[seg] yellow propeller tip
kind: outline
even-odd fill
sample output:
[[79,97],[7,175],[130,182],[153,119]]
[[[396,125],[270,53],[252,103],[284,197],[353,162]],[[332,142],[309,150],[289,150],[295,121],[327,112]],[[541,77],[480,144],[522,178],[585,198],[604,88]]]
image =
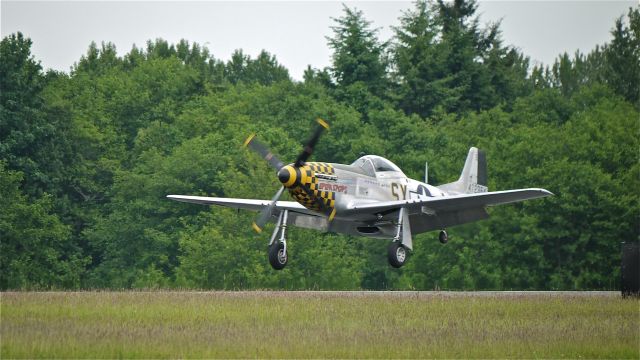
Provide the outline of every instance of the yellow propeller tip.
[[258,233],[261,233],[262,231],[262,229],[254,222],[253,222],[252,226],[254,230]]
[[243,145],[244,147],[248,146],[249,143],[253,140],[256,135],[257,134],[253,133],[252,134],[248,136],[246,140],[244,141]]
[[329,221],[332,221],[334,218],[336,214],[336,209],[334,208],[331,213],[329,217]]
[[320,118],[319,119],[318,117],[317,122],[326,129],[329,129],[330,127],[328,123],[324,120]]

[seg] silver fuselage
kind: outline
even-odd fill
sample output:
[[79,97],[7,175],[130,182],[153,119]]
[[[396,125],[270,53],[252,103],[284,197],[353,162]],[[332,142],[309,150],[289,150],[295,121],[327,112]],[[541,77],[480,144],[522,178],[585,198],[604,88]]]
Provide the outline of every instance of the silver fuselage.
[[[417,200],[447,196],[446,192],[434,186],[407,177],[397,166],[383,158],[375,156],[365,156],[351,165],[310,162],[298,169],[297,182],[292,182],[287,187],[293,198],[304,206],[327,216],[321,219],[303,214],[291,214],[293,225],[305,228],[379,238],[386,238],[393,236],[398,215],[397,211],[375,214],[352,211],[354,206],[384,201],[403,200]],[[417,233],[442,228],[443,223],[439,217],[422,212],[409,215],[414,219],[411,224],[413,230]],[[486,213],[483,209],[473,219],[485,218]],[[376,169],[372,160],[385,163]],[[305,185],[308,189],[304,192],[300,185]],[[359,160],[362,166],[357,166]]]

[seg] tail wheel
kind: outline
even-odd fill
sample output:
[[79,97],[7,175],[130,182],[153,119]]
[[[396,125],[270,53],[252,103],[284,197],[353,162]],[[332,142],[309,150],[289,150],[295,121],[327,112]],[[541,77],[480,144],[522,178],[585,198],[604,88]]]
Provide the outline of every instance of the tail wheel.
[[268,255],[269,253],[269,261],[272,267],[276,270],[282,270],[286,265],[288,261],[288,256],[285,247],[284,243],[277,241],[272,244],[269,248]]
[[390,265],[396,268],[399,268],[403,266],[407,260],[408,254],[407,249],[398,241],[396,241],[391,243],[388,249],[388,258]]
[[448,241],[448,235],[446,231],[444,230],[442,230],[439,234],[439,240],[442,244],[446,244]]

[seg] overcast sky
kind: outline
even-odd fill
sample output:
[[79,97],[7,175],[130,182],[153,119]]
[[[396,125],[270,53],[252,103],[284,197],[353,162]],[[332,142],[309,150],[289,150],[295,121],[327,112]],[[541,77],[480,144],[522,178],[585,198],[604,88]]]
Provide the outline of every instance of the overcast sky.
[[[280,63],[288,68],[292,77],[299,80],[308,64],[318,69],[330,65],[331,53],[325,37],[331,35],[332,18],[342,16],[342,4],[362,10],[374,27],[380,28],[379,39],[386,40],[392,36],[391,26],[399,25],[398,18],[403,11],[413,7],[412,2],[396,1],[347,1],[341,2],[319,1],[274,2],[270,1],[248,2],[199,1],[195,2],[153,1],[13,1],[1,0],[0,5],[0,28],[2,37],[20,31],[33,40],[32,52],[44,67],[68,72],[70,68],[86,51],[91,41],[115,43],[120,56],[126,54],[134,44],[142,48],[149,39],[162,38],[172,43],[184,39],[207,46],[216,58],[227,61],[234,50],[240,48],[254,57],[263,49],[275,55]],[[587,53],[597,45],[608,41],[615,19],[626,13],[628,8],[637,5],[637,1],[513,1],[480,1],[479,11],[482,23],[502,20],[503,38],[506,44],[517,46],[535,62],[550,64],[558,54],[566,51],[572,54],[578,49]]]

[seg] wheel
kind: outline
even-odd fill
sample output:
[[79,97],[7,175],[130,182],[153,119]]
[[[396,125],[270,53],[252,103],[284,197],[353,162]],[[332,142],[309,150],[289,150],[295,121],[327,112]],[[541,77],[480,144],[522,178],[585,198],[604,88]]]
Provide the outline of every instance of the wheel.
[[439,240],[442,244],[446,244],[448,241],[448,235],[446,231],[444,230],[442,230],[439,235]]
[[284,244],[278,241],[272,244],[269,248],[268,255],[269,253],[269,261],[272,267],[276,270],[282,270],[286,266],[288,259],[287,253]]
[[407,258],[407,251],[405,247],[398,241],[393,241],[390,245],[388,249],[388,258],[390,265],[396,268],[400,268],[404,265]]

